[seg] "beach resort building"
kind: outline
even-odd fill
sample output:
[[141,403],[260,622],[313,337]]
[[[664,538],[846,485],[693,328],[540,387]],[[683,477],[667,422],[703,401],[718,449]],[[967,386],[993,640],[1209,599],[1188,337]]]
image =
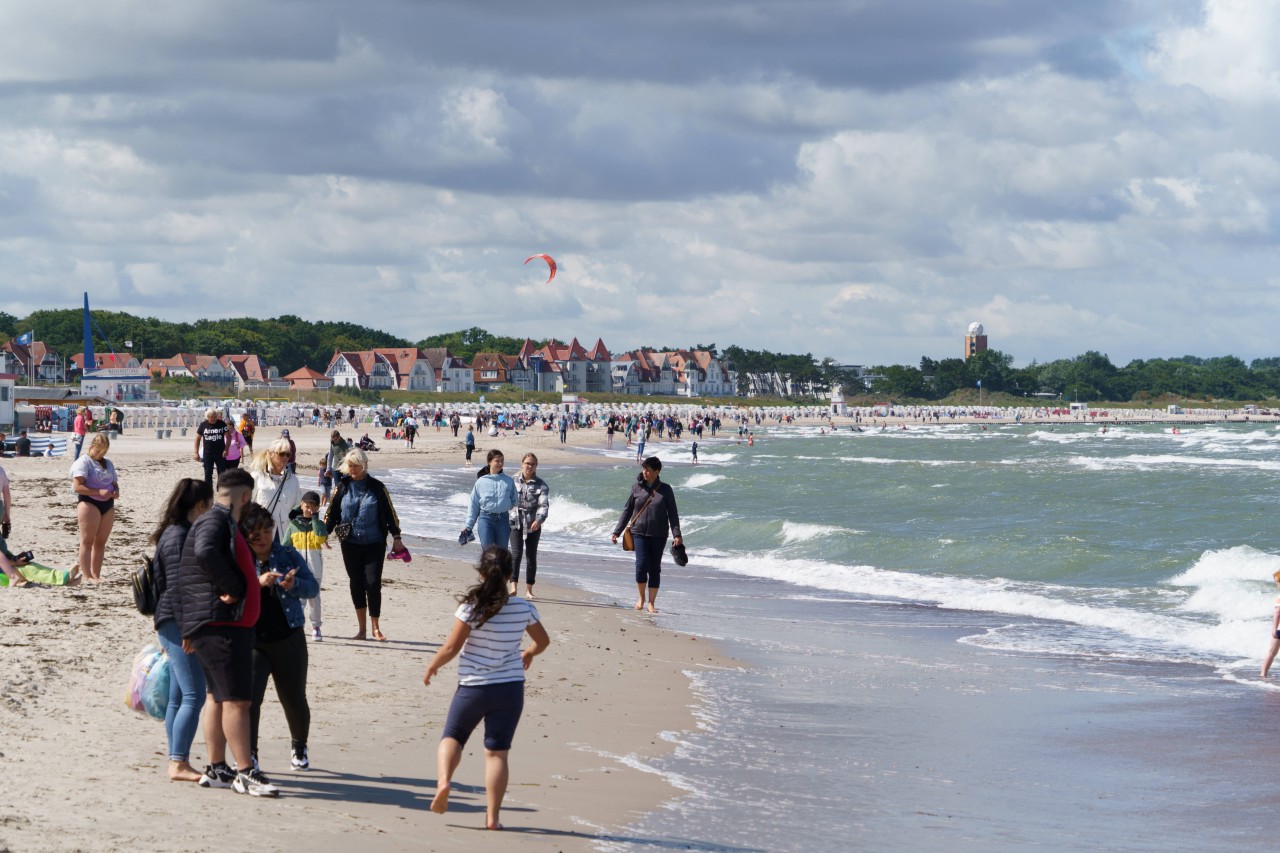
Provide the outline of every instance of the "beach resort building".
[[392,371],[393,387],[398,390],[428,392],[435,390],[435,378],[431,365],[423,351],[416,348],[376,348],[372,352],[383,357]]
[[6,342],[0,349],[0,373],[13,374],[21,381],[29,383],[60,383],[66,381],[66,364],[58,353],[46,347],[44,342],[31,340],[31,335],[25,334],[20,337]]
[[223,365],[233,373],[233,383],[237,391],[274,387],[279,388],[288,388],[288,383],[281,379],[277,368],[266,364],[260,357],[254,354],[243,353],[238,355],[224,355],[220,359]]
[[351,387],[369,390],[389,390],[395,387],[395,371],[388,358],[375,351],[347,352],[335,351],[330,363],[325,371],[325,375],[333,381],[334,387]]
[[236,372],[219,358],[212,355],[185,353],[179,353],[169,358],[144,360],[142,366],[154,376],[161,377],[189,377],[201,383],[228,385],[234,384],[236,380]]
[[682,350],[663,352],[636,350],[617,356],[612,365],[612,392],[620,394],[698,396],[730,396],[736,393],[736,374],[708,350]]
[[452,354],[448,348],[427,348],[422,351],[433,371],[436,391],[445,392],[473,393],[475,389],[474,375],[472,369],[459,357]]
[[[139,370],[141,366],[138,360],[129,353],[121,354],[111,352],[95,353],[94,364],[87,367],[89,371],[108,369],[121,370]],[[72,365],[68,372],[82,373],[86,370],[83,353],[77,353],[71,358]]]
[[511,356],[498,353],[477,353],[470,366],[473,376],[473,385],[476,390],[491,390],[510,382],[513,370],[517,368],[519,361],[517,356]]
[[324,374],[305,366],[293,372],[284,376],[283,380],[289,383],[290,388],[297,391],[318,390],[328,390],[333,387],[333,380]]

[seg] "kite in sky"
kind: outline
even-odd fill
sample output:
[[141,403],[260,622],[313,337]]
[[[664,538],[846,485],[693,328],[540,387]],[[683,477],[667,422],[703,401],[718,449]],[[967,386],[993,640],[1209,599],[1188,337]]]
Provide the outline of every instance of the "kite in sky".
[[557,269],[557,265],[554,259],[550,255],[541,253],[530,256],[524,263],[526,264],[536,258],[541,258],[546,262],[549,268],[550,274],[547,280],[547,284],[556,277]]

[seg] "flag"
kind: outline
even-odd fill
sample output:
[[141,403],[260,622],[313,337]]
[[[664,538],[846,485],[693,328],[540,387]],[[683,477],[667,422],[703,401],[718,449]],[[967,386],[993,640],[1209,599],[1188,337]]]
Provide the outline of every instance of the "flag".
[[17,345],[28,346],[32,343],[33,337],[33,332],[29,332],[19,336],[14,340]]
[[982,386],[982,381],[980,380],[978,380],[976,384],[978,388],[981,388]]
[[127,349],[131,349],[133,345],[133,344],[132,340],[127,340],[123,343]]

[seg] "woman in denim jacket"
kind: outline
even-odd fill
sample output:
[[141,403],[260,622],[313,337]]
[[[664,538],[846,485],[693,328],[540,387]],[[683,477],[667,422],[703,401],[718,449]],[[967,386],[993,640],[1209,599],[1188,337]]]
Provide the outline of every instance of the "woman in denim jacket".
[[308,654],[303,626],[305,622],[303,600],[318,595],[319,585],[302,556],[289,544],[281,544],[275,534],[275,524],[270,512],[261,505],[250,503],[243,512],[240,523],[241,531],[253,552],[261,597],[261,612],[257,623],[254,656],[254,687],[250,715],[250,745],[254,763],[258,765],[259,720],[269,678],[273,680],[290,730],[293,768],[299,771],[309,769],[307,745],[310,725],[310,711],[306,693]]

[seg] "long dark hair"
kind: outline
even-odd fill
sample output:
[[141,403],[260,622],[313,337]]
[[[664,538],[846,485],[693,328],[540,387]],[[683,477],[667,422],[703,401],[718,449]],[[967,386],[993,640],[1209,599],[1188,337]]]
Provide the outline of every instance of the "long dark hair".
[[508,550],[497,545],[491,545],[482,553],[480,561],[476,568],[482,579],[456,599],[462,604],[470,605],[472,609],[473,629],[481,626],[503,608],[509,599],[508,581],[512,568],[512,557]]
[[174,525],[181,523],[185,524],[192,509],[201,504],[211,503],[213,499],[213,489],[202,480],[191,478],[183,478],[176,485],[168,500],[160,520],[150,539],[151,544],[156,544],[165,530]]

